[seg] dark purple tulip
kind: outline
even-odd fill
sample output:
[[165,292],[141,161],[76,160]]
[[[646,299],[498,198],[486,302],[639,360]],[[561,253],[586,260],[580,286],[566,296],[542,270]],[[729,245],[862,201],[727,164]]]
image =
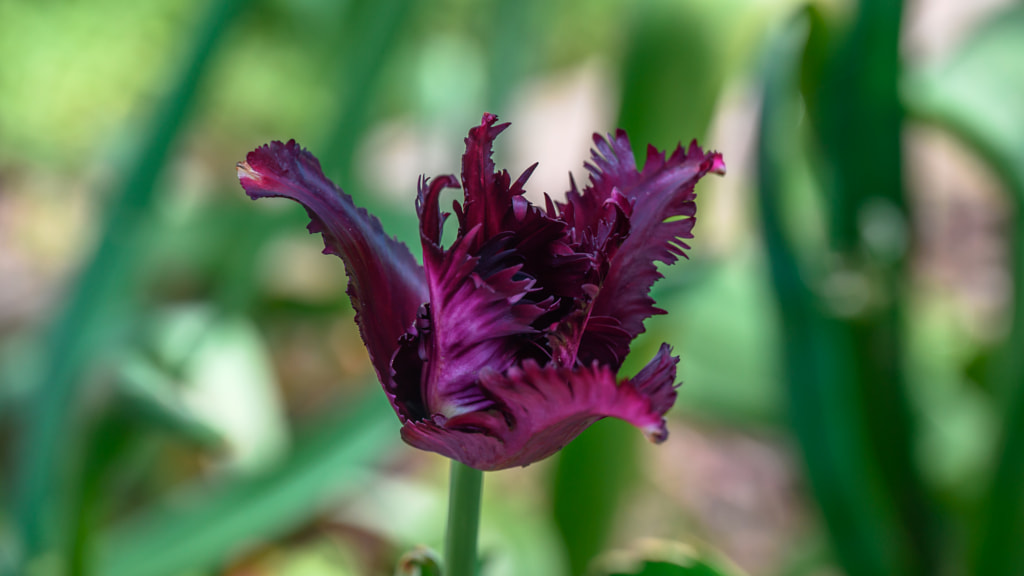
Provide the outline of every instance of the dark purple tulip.
[[581,193],[573,181],[564,204],[547,198],[543,210],[522,196],[532,166],[513,183],[507,171],[496,172],[491,156],[493,139],[509,125],[486,113],[480,125],[470,130],[462,163],[463,203],[452,203],[460,231],[449,248],[441,246],[442,227],[449,213],[439,212],[440,191],[460,186],[453,175],[421,180],[417,200],[423,255],[422,268],[404,244],[387,235],[379,222],[325,177],[316,158],[294,142],[272,142],[249,153],[237,172],[249,197],[284,196],[304,205],[311,219],[310,232],[323,234],[325,252],[340,256],[345,263],[356,320],[374,366],[402,426],[402,438],[413,447],[433,451],[485,471],[524,466],[552,455],[598,419],[614,416],[636,425],[654,443],[667,437],[664,415],[676,400],[675,369],[678,361],[666,343],[634,378],[617,381],[615,376],[647,317],[661,313],[647,293],[660,276],[654,262],[673,263],[683,256],[695,219],[694,185],[708,172],[725,172],[721,156],[692,143],[688,150],[679,146],[668,159],[651,146],[643,169],[638,171],[629,141],[623,130],[605,138],[595,134],[588,185]]

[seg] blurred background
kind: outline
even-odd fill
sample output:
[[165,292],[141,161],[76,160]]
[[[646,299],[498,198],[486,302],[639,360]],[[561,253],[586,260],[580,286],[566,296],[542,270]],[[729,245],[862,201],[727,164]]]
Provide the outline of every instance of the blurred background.
[[698,219],[690,259],[668,269],[653,294],[669,315],[652,318],[622,373],[633,374],[665,340],[681,355],[681,388],[666,444],[651,446],[630,426],[604,420],[547,462],[486,475],[481,542],[487,576],[634,573],[593,561],[607,549],[652,559],[670,552],[701,558],[701,575],[1024,575],[1024,9],[1009,0],[819,0],[570,0],[547,3],[529,0],[150,0],[0,0],[0,426],[0,574],[138,576],[386,575],[417,543],[439,548],[445,524],[447,461],[406,447],[354,327],[341,260],[323,255],[300,207],[285,201],[248,202],[235,179],[235,162],[268,140],[295,138],[319,157],[327,174],[419,254],[413,203],[417,176],[458,173],[465,132],[488,110],[513,124],[498,143],[497,162],[515,174],[539,160],[529,193],[561,195],[571,173],[582,183],[592,134],[625,127],[639,153],[648,141],[663,149],[694,139],[723,153],[730,173],[700,182]]

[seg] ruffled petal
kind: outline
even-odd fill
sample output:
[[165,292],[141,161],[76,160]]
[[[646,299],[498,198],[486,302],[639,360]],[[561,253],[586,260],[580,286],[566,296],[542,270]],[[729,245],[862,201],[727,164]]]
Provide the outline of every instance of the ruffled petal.
[[[511,199],[514,193],[510,185],[510,178],[507,171],[495,172],[495,167],[492,157],[494,139],[508,127],[509,123],[497,124],[497,115],[485,113],[479,126],[472,128],[465,140],[466,151],[462,159],[462,180],[466,199],[457,213],[461,230],[467,231],[477,226],[481,228],[477,242],[482,243],[503,231],[506,214],[512,207]],[[517,183],[521,194],[523,184],[535,166],[527,170]]]
[[531,360],[502,374],[489,370],[481,374],[480,385],[494,401],[493,408],[448,419],[441,418],[407,423],[402,430],[403,439],[412,446],[441,454],[482,470],[495,470],[531,464],[557,452],[593,423],[605,417],[620,418],[640,428],[652,442],[661,442],[667,437],[664,416],[675,400],[675,368],[678,358],[672,356],[666,344],[653,359],[635,378],[616,384],[614,373],[605,365],[569,368],[552,365],[542,366]]
[[492,114],[484,114],[480,124],[471,129],[465,141],[467,147],[462,159],[462,183],[464,191],[464,202],[454,205],[460,228],[460,237],[468,234],[470,230],[480,229],[468,248],[469,253],[476,253],[496,236],[503,235],[510,237],[504,247],[514,251],[523,267],[522,272],[537,280],[533,296],[538,301],[553,297],[557,299],[571,299],[580,297],[584,276],[592,266],[589,254],[577,252],[567,245],[566,224],[556,217],[533,205],[524,197],[525,185],[537,164],[530,166],[513,183],[507,170],[496,171],[492,157],[494,139],[508,127],[508,123],[496,124],[498,117]]
[[[485,368],[504,371],[537,348],[529,343],[539,333],[531,324],[549,308],[551,301],[538,303],[528,297],[534,289],[535,280],[521,272],[523,266],[515,251],[507,248],[513,237],[508,232],[496,235],[482,245],[476,243],[484,225],[478,224],[466,234],[460,234],[447,251],[439,245],[441,217],[439,213],[438,198],[442,188],[453,184],[443,178],[429,184],[425,181],[421,186],[418,202],[425,267],[430,300],[426,322],[418,323],[416,338],[403,346],[417,346],[422,367],[395,364],[396,373],[402,373],[400,380],[407,381],[405,373],[418,373],[426,412],[451,418],[460,414],[486,408],[490,403],[477,384],[479,372]],[[412,355],[402,353],[400,357],[412,359]]]
[[321,233],[324,241],[324,252],[338,255],[344,262],[349,281],[348,292],[352,302],[360,332],[380,380],[387,386],[392,380],[390,361],[398,346],[399,340],[412,325],[419,307],[428,297],[423,271],[405,245],[385,233],[378,219],[355,205],[350,197],[325,177],[316,158],[292,140],[286,144],[276,141],[250,152],[245,161],[238,164],[238,177],[247,194],[254,199],[266,197],[285,197],[299,202],[306,208],[311,220],[308,228],[311,233]]
[[[588,346],[585,329],[578,354],[579,361],[604,360],[602,356],[611,348],[618,364],[629,350],[629,342],[644,330],[643,321],[652,315],[663,313],[648,294],[653,283],[661,277],[655,263],[673,264],[690,247],[683,241],[692,237],[696,209],[694,186],[708,172],[723,174],[726,166],[718,153],[704,151],[693,141],[687,151],[680,145],[666,161],[665,155],[650,146],[643,170],[637,170],[631,146],[625,132],[621,130],[606,139],[595,135],[595,148],[587,168],[591,173],[591,184],[581,193],[573,187],[568,194],[566,204],[558,205],[559,212],[572,228],[576,239],[603,238],[601,242],[592,241],[591,246],[599,252],[596,258],[607,262],[607,267],[595,283],[599,286],[586,318],[603,318],[602,327],[614,325],[622,332],[605,330]],[[627,234],[601,232],[616,229],[609,217],[608,205],[615,205],[629,220]]]
[[[428,324],[417,329],[416,338],[403,341],[402,364],[393,366],[405,391],[418,377],[426,412],[450,417],[485,408],[490,403],[477,384],[479,371],[485,368],[501,372],[529,357],[544,361],[550,357],[543,331],[572,311],[575,299],[582,295],[582,278],[592,266],[591,255],[575,253],[566,242],[566,225],[530,203],[522,194],[532,167],[513,183],[506,171],[497,172],[491,157],[494,139],[509,125],[497,123],[495,115],[485,114],[480,125],[470,130],[462,171],[463,203],[453,205],[460,230],[448,250],[441,246],[442,228],[447,215],[440,212],[439,199],[442,189],[458,186],[453,176],[445,176],[421,182],[417,201],[425,266],[430,296]],[[406,363],[418,357],[422,364],[419,368]]]

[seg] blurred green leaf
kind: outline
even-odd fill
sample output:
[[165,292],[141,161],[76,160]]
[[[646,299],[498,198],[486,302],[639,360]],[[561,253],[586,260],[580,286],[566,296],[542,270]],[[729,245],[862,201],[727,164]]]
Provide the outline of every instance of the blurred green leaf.
[[972,574],[991,576],[1024,574],[1024,549],[1020,544],[1024,537],[1024,458],[1024,362],[1024,277],[1024,115],[1024,61],[1019,57],[1024,50],[1024,7],[1014,6],[996,15],[978,29],[951,57],[910,77],[905,90],[907,106],[912,116],[946,128],[968,143],[991,165],[1007,186],[1014,204],[1011,267],[1013,282],[1010,333],[987,373],[988,385],[1004,405],[1002,436],[991,476],[982,503],[978,529],[974,535],[971,563]]
[[493,4],[494,13],[493,21],[502,23],[490,32],[489,59],[486,102],[488,111],[503,117],[510,97],[526,76],[526,72],[537,52],[535,43],[525,43],[521,40],[531,32],[531,18],[538,3],[530,0],[496,0]]
[[[831,205],[829,225],[835,250],[846,253],[854,252],[862,240],[864,205],[882,198],[902,211],[905,205],[902,187],[902,157],[899,139],[903,112],[898,98],[899,60],[898,45],[903,2],[888,0],[861,0],[852,23],[839,32],[822,32],[831,27],[816,11],[810,11],[816,26],[807,50],[823,50],[824,55],[802,57],[805,62],[818,62],[822,69],[820,80],[809,96],[818,104],[811,109],[825,166],[823,173],[826,196]],[[827,33],[828,40],[818,39]]]
[[587,572],[588,576],[742,576],[743,572],[704,547],[699,548],[685,543],[662,541],[648,541],[637,551],[618,551],[607,553],[597,560],[592,568]]
[[170,377],[142,357],[134,356],[125,360],[120,369],[120,376],[116,381],[117,388],[114,409],[124,416],[149,429],[163,432],[209,449],[220,449],[225,446],[223,437],[205,422],[198,418],[182,402]]
[[[938,570],[941,545],[936,541],[940,532],[932,501],[916,461],[917,424],[908,394],[905,371],[905,284],[908,274],[906,255],[910,239],[910,224],[903,185],[902,131],[903,111],[898,92],[901,71],[899,48],[904,2],[888,0],[860,0],[850,25],[838,34],[834,49],[829,47],[817,93],[817,108],[810,109],[820,148],[824,192],[828,201],[832,256],[839,263],[831,265],[823,290],[851,360],[853,405],[847,408],[856,417],[859,441],[870,466],[877,471],[879,505],[892,511],[888,526],[894,561],[884,574],[931,575]],[[847,308],[839,299],[863,290],[862,304]],[[852,550],[844,557],[844,564],[852,559]]]
[[[319,156],[326,174],[332,178],[354,174],[355,149],[372,116],[373,99],[381,71],[397,43],[396,39],[412,6],[411,0],[355,0],[347,8],[342,33],[344,40],[342,65],[343,71],[338,88],[341,103],[336,110],[337,115],[326,137],[326,141]],[[353,193],[354,182],[346,183],[349,194]]]
[[[765,88],[758,144],[758,181],[761,221],[783,329],[781,346],[788,373],[787,398],[790,421],[801,447],[810,482],[829,529],[838,559],[850,575],[901,575],[917,573],[910,568],[918,559],[912,556],[894,502],[871,431],[878,423],[863,397],[857,331],[848,319],[832,318],[825,303],[811,287],[818,282],[798,260],[786,234],[781,206],[793,179],[790,157],[800,152],[797,92],[801,54],[807,40],[807,24],[802,18],[791,23],[772,41],[765,55]],[[887,439],[896,445],[908,438]],[[880,346],[890,346],[890,341],[882,340]]]
[[428,548],[420,546],[413,550],[402,555],[397,564],[395,572],[395,576],[442,576],[441,562],[437,553]]
[[344,497],[367,481],[371,466],[385,456],[398,439],[397,426],[388,404],[375,387],[369,397],[325,415],[318,428],[298,437],[291,453],[267,471],[224,482],[210,488],[198,487],[117,526],[104,535],[96,573],[108,576],[170,576],[192,570],[205,571],[222,564],[255,545],[279,537],[300,526],[329,503]]
[[68,462],[62,452],[65,438],[72,433],[70,427],[79,384],[120,331],[127,311],[132,303],[139,235],[144,233],[146,220],[154,203],[156,181],[196,95],[202,72],[232,19],[242,11],[243,0],[223,0],[212,5],[191,42],[185,68],[163,102],[154,113],[147,140],[143,143],[134,164],[123,174],[121,185],[113,195],[100,243],[52,328],[45,346],[45,368],[33,392],[19,453],[16,510],[24,562],[28,562],[55,544],[60,530],[66,529],[70,515],[60,494],[61,463]]
[[625,493],[638,475],[639,462],[635,447],[639,436],[632,426],[620,420],[606,419],[591,426],[559,453],[553,480],[552,502],[554,519],[564,541],[572,576],[583,574],[588,564],[605,546],[612,529]]
[[710,6],[695,2],[675,2],[654,1],[638,4],[631,27],[623,68],[623,92],[619,115],[619,126],[627,130],[636,147],[649,143],[661,149],[671,148],[680,142],[688,143],[690,139],[703,137],[711,120],[715,104],[725,78],[725,67],[721,64],[728,46],[716,36],[722,18]]

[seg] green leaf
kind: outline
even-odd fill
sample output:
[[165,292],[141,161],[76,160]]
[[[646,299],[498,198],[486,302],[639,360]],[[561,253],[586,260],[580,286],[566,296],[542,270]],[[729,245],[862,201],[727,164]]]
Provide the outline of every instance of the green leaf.
[[638,462],[636,446],[640,437],[632,426],[622,421],[607,418],[590,427],[559,453],[555,470],[552,501],[554,519],[565,543],[572,575],[582,574],[589,563],[605,546],[614,524],[624,495],[637,476]]
[[[897,410],[893,422],[883,423],[889,426],[902,424],[905,413],[897,391],[887,391],[879,398],[865,400],[866,391],[874,389],[863,381],[873,375],[862,361],[864,329],[851,317],[836,317],[812,286],[822,283],[799,260],[787,234],[782,209],[794,178],[790,168],[794,156],[802,152],[799,132],[797,90],[802,50],[808,37],[804,20],[791,22],[771,43],[765,55],[765,87],[758,143],[758,185],[761,222],[783,330],[781,346],[788,375],[786,391],[790,423],[802,450],[810,484],[825,519],[838,560],[850,575],[902,575],[916,573],[910,567],[917,562],[904,531],[910,519],[900,517],[900,498],[905,495],[889,476],[893,472],[884,450],[879,448],[872,430],[878,423],[872,410],[878,402],[890,402],[880,414]],[[901,447],[908,439],[898,427],[888,450]],[[873,385],[901,385],[891,374]],[[884,339],[879,346],[887,353],[890,342]]]
[[[350,3],[346,12],[343,33],[344,39],[341,81],[339,85],[340,104],[336,111],[337,117],[330,129],[325,145],[319,147],[321,160],[326,174],[330,177],[355,174],[354,165],[356,147],[371,118],[371,110],[380,74],[397,44],[396,40],[413,3],[409,0],[357,0]],[[355,182],[344,182],[343,186],[353,194]]]
[[995,392],[1004,409],[1002,434],[993,468],[981,505],[971,556],[972,573],[987,576],[1015,575],[1024,572],[1024,549],[1020,544],[1024,537],[1024,458],[1024,362],[1024,281],[1024,113],[1024,61],[1019,57],[1024,50],[1024,7],[1014,6],[996,15],[981,27],[950,58],[930,68],[919,71],[907,80],[905,93],[908,110],[915,117],[945,128],[969,144],[996,172],[1007,186],[1014,204],[1011,267],[1013,282],[1010,331],[986,376],[988,387]]
[[96,573],[108,576],[171,576],[185,572],[210,570],[254,546],[285,534],[303,524],[319,511],[365,485],[370,475],[372,465],[386,455],[398,440],[397,424],[384,397],[374,387],[370,397],[325,415],[319,428],[297,438],[295,448],[287,457],[265,472],[224,482],[212,487],[198,487],[184,492],[162,506],[146,510],[137,517],[115,527],[103,536]]
[[419,546],[413,550],[402,555],[397,564],[395,572],[395,576],[442,576],[441,563],[438,554],[427,547]]
[[233,18],[242,11],[244,0],[222,0],[212,5],[191,43],[185,68],[162,104],[155,109],[147,139],[141,146],[137,158],[122,176],[122,183],[114,193],[98,248],[79,279],[67,303],[56,319],[45,343],[44,364],[30,402],[19,454],[15,515],[23,553],[23,567],[54,547],[73,516],[60,489],[65,438],[71,435],[72,412],[77,400],[79,384],[123,328],[134,293],[140,234],[145,232],[145,222],[154,204],[156,181],[195,98],[202,73]]
[[175,385],[169,376],[141,357],[135,355],[125,360],[120,368],[120,376],[116,382],[116,396],[113,408],[122,416],[152,431],[160,431],[193,443],[205,448],[215,450],[223,448],[225,444],[222,435],[192,413],[176,393]]
[[704,547],[698,547],[685,543],[653,540],[643,543],[638,550],[608,552],[596,561],[593,568],[587,572],[588,576],[743,576],[743,572],[716,553]]

